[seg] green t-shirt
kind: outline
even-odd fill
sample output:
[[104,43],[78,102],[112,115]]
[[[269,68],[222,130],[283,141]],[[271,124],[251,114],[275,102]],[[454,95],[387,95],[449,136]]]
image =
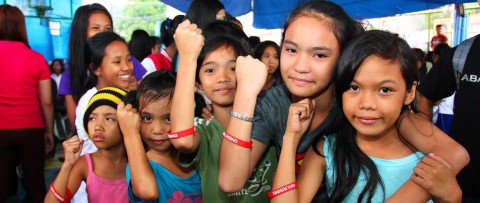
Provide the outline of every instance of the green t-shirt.
[[193,164],[196,166],[201,178],[202,198],[204,202],[269,202],[268,193],[271,189],[274,176],[278,163],[275,147],[273,145],[269,147],[260,160],[255,170],[250,178],[247,182],[242,190],[232,193],[224,193],[218,185],[219,166],[219,159],[220,145],[222,141],[225,128],[218,120],[214,119],[209,121],[195,117],[195,129],[201,136],[201,141],[196,154],[179,154],[179,161],[182,166],[187,167]]

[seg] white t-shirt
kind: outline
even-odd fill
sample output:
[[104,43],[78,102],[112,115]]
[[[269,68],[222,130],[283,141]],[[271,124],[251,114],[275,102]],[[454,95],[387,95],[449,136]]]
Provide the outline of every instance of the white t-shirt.
[[83,155],[87,153],[92,153],[98,151],[98,150],[91,140],[86,136],[86,130],[84,129],[83,120],[84,115],[89,101],[98,90],[94,87],[93,87],[84,94],[80,99],[78,103],[78,105],[76,109],[76,115],[75,124],[77,132],[77,134],[79,138],[84,140],[83,149],[82,147],[81,155]]

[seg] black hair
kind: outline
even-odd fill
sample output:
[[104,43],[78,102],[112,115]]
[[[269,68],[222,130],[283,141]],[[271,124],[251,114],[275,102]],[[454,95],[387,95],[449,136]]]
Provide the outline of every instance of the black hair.
[[416,58],[418,64],[419,61],[421,63],[421,67],[418,69],[419,73],[419,80],[420,80],[425,76],[427,72],[426,63],[425,59],[426,55],[424,51],[418,48],[412,48],[412,50]]
[[202,29],[202,33],[205,38],[205,41],[207,41],[218,36],[224,36],[231,37],[237,40],[245,47],[249,47],[247,34],[245,34],[243,30],[236,25],[230,22],[217,20],[213,22],[212,22],[207,25],[206,25],[204,29]]
[[200,84],[202,83],[199,79],[199,73],[201,66],[207,55],[216,50],[220,48],[225,48],[233,50],[236,57],[239,56],[246,56],[249,54],[248,47],[239,40],[235,38],[222,35],[218,35],[206,41],[197,59],[196,77],[196,81]]
[[165,70],[161,70],[152,73],[143,78],[140,84],[137,89],[136,101],[138,106],[133,105],[139,109],[144,107],[149,104],[164,98],[168,98],[170,102],[173,97],[174,90],[176,81],[176,77],[174,73]]
[[65,70],[65,65],[63,59],[60,59],[56,58],[58,59],[53,59],[49,67],[51,73],[55,73],[54,72],[53,68],[54,62],[58,62],[61,66],[61,72],[62,74]]
[[173,34],[174,36],[175,31],[178,26],[185,18],[185,16],[183,15],[176,15],[172,20],[167,18],[166,20],[162,22],[160,30],[161,34],[160,39],[163,44],[167,47],[171,45],[174,41]]
[[103,59],[105,55],[105,50],[112,42],[117,41],[123,42],[126,46],[127,45],[126,41],[122,37],[117,34],[113,32],[102,32],[94,35],[87,41],[84,56],[85,54],[85,64],[87,64],[90,69],[91,73],[86,81],[87,85],[93,87],[96,85],[96,77],[94,73],[96,69],[97,69],[101,66]]
[[186,13],[186,18],[190,20],[191,22],[196,24],[199,28],[203,29],[207,24],[212,22],[216,20],[216,15],[220,10],[224,9],[224,5],[218,0],[193,0],[190,5],[187,12]]
[[69,49],[69,68],[71,71],[70,73],[72,94],[77,101],[88,89],[92,88],[96,84],[89,84],[86,82],[87,78],[88,66],[85,62],[85,45],[87,40],[87,36],[88,24],[90,16],[94,13],[104,13],[109,18],[113,28],[113,23],[112,18],[110,14],[106,8],[103,5],[96,3],[80,6],[76,11],[72,22],[70,34]]
[[443,56],[444,54],[448,52],[451,48],[447,43],[441,43],[437,45],[436,46],[433,52],[434,54],[435,55],[439,57]]
[[140,61],[141,61],[151,53],[150,41],[150,37],[148,33],[144,30],[137,29],[139,30],[133,30],[130,41],[128,44],[128,47],[130,54]]
[[251,49],[257,48],[256,47],[260,42],[260,38],[257,36],[251,36],[248,38],[248,42]]
[[[336,102],[339,107],[342,107],[342,96],[344,92],[348,90],[356,73],[365,59],[370,56],[375,55],[387,60],[396,61],[400,64],[401,73],[406,83],[406,89],[411,90],[415,81],[418,81],[418,73],[416,65],[416,59],[407,42],[396,35],[388,32],[376,30],[371,30],[360,35],[349,43],[340,57],[335,76],[335,92]],[[335,120],[330,129],[331,133],[335,134],[336,140],[333,150],[333,162],[335,174],[335,183],[331,197],[331,202],[341,202],[352,190],[362,172],[366,178],[366,185],[359,195],[357,202],[370,201],[374,194],[378,185],[385,191],[383,183],[376,166],[372,160],[360,149],[356,142],[356,130],[348,121],[340,108],[341,114],[339,118]],[[317,136],[312,145],[316,153],[320,154],[319,149],[317,147],[321,136]],[[407,106],[403,106],[402,111],[407,110]]]
[[360,23],[354,20],[338,5],[334,3],[329,1],[319,0],[313,0],[305,3],[295,8],[290,14],[286,21],[282,35],[282,44],[285,36],[285,33],[291,24],[298,18],[304,16],[313,17],[317,17],[331,22],[329,24],[334,34],[340,45],[340,54],[347,43],[347,42],[356,36],[364,31],[364,29]]

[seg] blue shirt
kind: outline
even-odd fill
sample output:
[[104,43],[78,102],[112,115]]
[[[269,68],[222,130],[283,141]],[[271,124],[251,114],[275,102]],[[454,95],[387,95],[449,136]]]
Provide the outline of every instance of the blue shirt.
[[144,201],[137,197],[133,192],[132,185],[130,184],[131,178],[130,174],[129,165],[127,165],[126,172],[126,178],[128,186],[128,193],[129,199],[133,202],[152,202],[159,203],[178,202],[182,202],[186,201],[196,203],[202,202],[200,179],[200,176],[196,170],[190,177],[184,178],[179,177],[169,171],[161,165],[155,162],[150,160],[149,162],[152,168],[158,187],[159,195],[157,200],[149,201]]

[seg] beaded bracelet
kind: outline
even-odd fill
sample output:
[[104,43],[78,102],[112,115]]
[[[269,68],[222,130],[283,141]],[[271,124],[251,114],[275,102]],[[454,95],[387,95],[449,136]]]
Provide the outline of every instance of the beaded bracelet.
[[253,122],[254,118],[253,117],[249,117],[236,112],[232,110],[230,112],[231,116],[241,120],[249,122]]
[[225,131],[223,133],[223,137],[230,142],[239,146],[246,148],[252,148],[253,143],[250,139],[250,142],[244,141],[237,138],[233,136]]
[[296,189],[297,187],[296,181],[291,183],[277,189],[273,190],[268,193],[269,198],[271,199],[275,197],[290,191]]
[[70,200],[71,200],[73,196],[71,192],[68,188],[67,186],[66,191],[66,197],[61,196],[56,190],[54,186],[54,185],[53,181],[50,186],[50,190],[53,194],[55,198],[61,202],[68,203],[66,202],[70,202]]
[[167,133],[169,139],[176,139],[191,135],[195,133],[195,130],[193,126],[191,128],[181,131],[172,133],[170,129]]

